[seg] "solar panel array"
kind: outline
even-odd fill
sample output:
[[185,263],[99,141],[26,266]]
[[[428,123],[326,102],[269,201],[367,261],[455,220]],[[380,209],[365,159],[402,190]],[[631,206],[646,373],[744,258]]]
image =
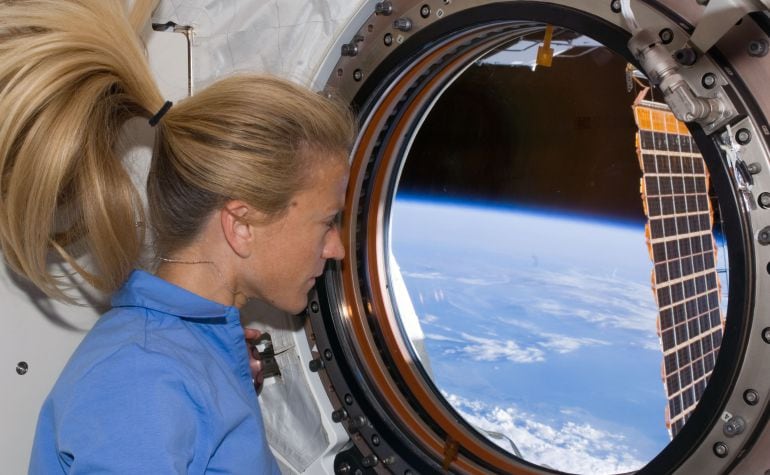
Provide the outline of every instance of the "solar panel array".
[[680,431],[700,398],[715,364],[723,333],[724,319],[720,309],[720,286],[716,268],[717,258],[712,232],[713,214],[708,194],[709,174],[695,143],[684,124],[677,120],[666,105],[649,101],[637,101],[633,109],[638,128],[637,152],[642,170],[641,192],[645,210],[648,219],[646,229],[648,244],[653,262],[652,285],[659,309],[657,325],[663,352],[662,377],[668,403],[665,413],[666,425],[672,438]]

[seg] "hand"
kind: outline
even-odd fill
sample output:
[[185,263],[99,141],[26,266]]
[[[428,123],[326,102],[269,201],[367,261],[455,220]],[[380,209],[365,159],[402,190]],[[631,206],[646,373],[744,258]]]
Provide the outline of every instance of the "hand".
[[264,381],[262,369],[262,364],[259,353],[255,347],[254,347],[252,342],[258,339],[262,333],[261,331],[251,328],[244,328],[244,333],[247,345],[247,349],[249,354],[249,364],[256,393],[259,394],[262,388],[263,382]]

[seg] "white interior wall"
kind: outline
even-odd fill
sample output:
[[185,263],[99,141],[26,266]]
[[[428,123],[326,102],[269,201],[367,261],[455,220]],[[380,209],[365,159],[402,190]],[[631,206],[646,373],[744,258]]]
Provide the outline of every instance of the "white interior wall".
[[[107,305],[108,298],[82,288],[74,293],[81,296],[82,306],[66,305],[52,300],[14,274],[4,265],[0,265],[0,300],[3,308],[0,318],[3,330],[0,334],[0,360],[5,368],[0,374],[1,387],[0,398],[0,458],[4,461],[2,473],[17,474],[26,473],[38,412],[43,401],[70,355]],[[159,78],[159,86],[166,97],[176,100],[186,95],[187,73],[187,41],[182,34],[150,32],[147,37],[147,45],[153,69]],[[153,138],[152,130],[143,120],[132,124],[126,130],[131,145],[125,152],[124,162],[132,169],[137,182],[143,182],[150,156]],[[17,363],[22,361],[28,364],[28,371],[22,375],[16,372]]]
[[[237,71],[261,71],[283,76],[310,85],[326,57],[340,42],[339,36],[349,20],[364,2],[339,0],[307,2],[303,0],[162,0],[152,20],[158,24],[170,21],[193,27],[192,68],[194,90],[224,75]],[[0,457],[4,462],[3,473],[25,473],[39,408],[69,356],[105,307],[107,299],[102,295],[83,298],[84,306],[65,305],[51,300],[0,265],[0,301],[3,305],[0,320],[0,359],[5,369],[0,372],[0,422]],[[169,100],[178,100],[187,94],[187,41],[183,34],[170,32],[153,32],[148,29],[146,38],[149,57],[161,90]],[[280,342],[301,341],[305,334],[290,317],[266,308],[251,306],[247,312],[252,325],[273,331]],[[153,139],[152,130],[142,122],[127,129],[132,145],[127,151],[125,162],[132,170],[138,184],[143,184]],[[323,408],[315,410],[311,426],[324,433],[330,444],[328,448],[317,450],[329,456],[345,439],[339,428],[320,418],[320,412],[331,412]],[[308,379],[303,370],[310,355],[307,347],[285,354],[283,364],[294,368],[297,380]],[[312,402],[323,405],[323,395],[307,381],[309,395],[302,404],[309,410]],[[323,473],[327,471],[311,460],[299,460],[305,466],[296,471]],[[272,397],[274,406],[281,391],[271,390],[272,382],[268,381],[263,396]],[[18,374],[17,366],[21,361],[29,365],[26,374]]]
[[327,55],[337,46],[337,41],[353,16],[364,4],[370,4],[369,13],[374,9],[374,0],[356,0],[163,0],[153,16],[153,21],[157,23],[173,22],[177,24],[193,26],[195,33],[193,44],[193,79],[196,87],[201,87],[224,75],[237,71],[260,71],[286,77],[304,84],[311,84]]

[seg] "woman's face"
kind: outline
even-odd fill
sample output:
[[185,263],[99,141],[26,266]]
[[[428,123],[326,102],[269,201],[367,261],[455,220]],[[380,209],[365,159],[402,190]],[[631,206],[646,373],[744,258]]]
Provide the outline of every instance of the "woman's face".
[[280,309],[294,314],[302,312],[307,304],[308,293],[323,270],[327,259],[342,260],[346,254],[341,240],[338,218],[343,209],[348,178],[348,164],[345,156],[320,157],[309,172],[309,186],[295,194],[286,212],[279,218],[264,224],[253,225],[256,235],[248,269],[243,279],[247,295],[256,297]]

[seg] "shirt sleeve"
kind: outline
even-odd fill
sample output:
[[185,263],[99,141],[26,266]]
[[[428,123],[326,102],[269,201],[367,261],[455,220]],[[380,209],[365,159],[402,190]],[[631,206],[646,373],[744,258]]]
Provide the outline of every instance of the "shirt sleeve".
[[150,473],[179,474],[186,473],[196,457],[206,456],[211,450],[205,446],[205,412],[201,409],[202,400],[194,385],[198,385],[179,362],[168,356],[148,351],[136,344],[121,349],[92,368],[73,388],[67,401],[63,403],[59,416],[58,444],[60,461],[69,467],[70,474],[90,473]]

